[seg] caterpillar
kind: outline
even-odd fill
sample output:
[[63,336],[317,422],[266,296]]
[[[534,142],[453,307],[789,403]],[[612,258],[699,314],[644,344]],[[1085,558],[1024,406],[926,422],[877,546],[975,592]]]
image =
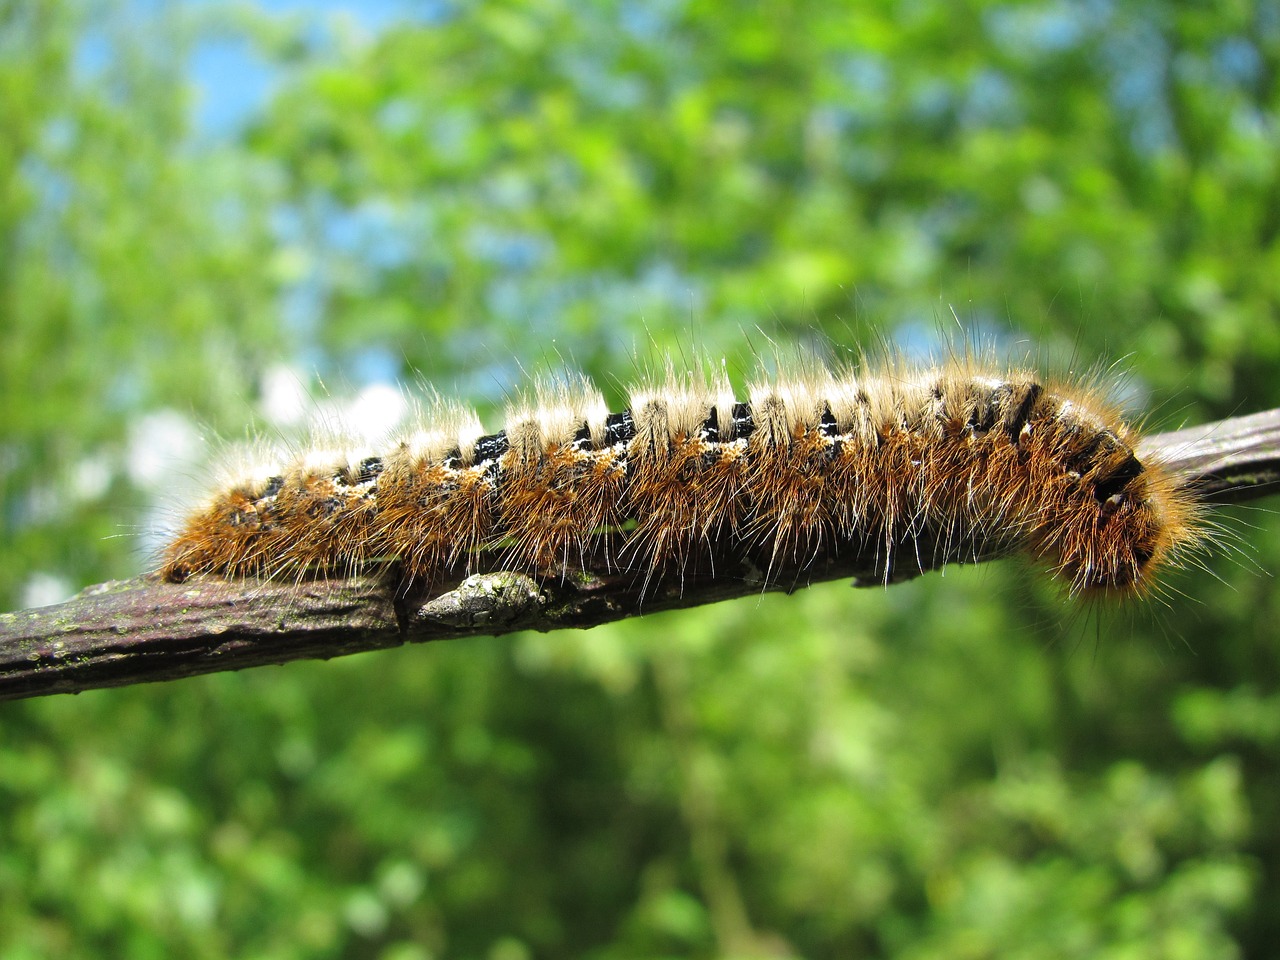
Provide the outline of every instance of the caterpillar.
[[487,434],[473,410],[437,400],[421,422],[378,448],[328,446],[261,460],[222,485],[190,515],[164,551],[160,575],[173,583],[198,575],[281,578],[339,577],[396,563],[403,582],[423,584],[486,567],[550,576],[593,565],[659,578],[708,556],[752,556],[767,570],[858,550],[875,556],[877,572],[887,583],[903,550],[930,549],[944,563],[1018,551],[1048,568],[1072,594],[1145,594],[1161,570],[1200,544],[1204,528],[1194,496],[1157,463],[1138,459],[1136,433],[1089,383],[1045,380],[1030,372],[967,359],[933,367],[891,363],[879,370],[814,368],[757,380],[738,400],[725,374],[667,374],[631,390],[626,410],[610,413],[600,392],[585,378],[542,384],[506,411],[504,430]]

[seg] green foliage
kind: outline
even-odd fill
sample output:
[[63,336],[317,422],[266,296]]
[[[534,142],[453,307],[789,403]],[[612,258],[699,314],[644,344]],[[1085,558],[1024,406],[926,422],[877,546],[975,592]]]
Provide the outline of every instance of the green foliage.
[[[178,481],[149,462],[195,457],[155,440],[266,422],[274,372],[315,372],[338,394],[384,374],[424,378],[493,410],[529,367],[580,366],[610,390],[669,351],[724,356],[740,382],[770,339],[844,351],[918,342],[959,319],[1002,346],[1034,340],[1038,356],[1065,369],[1122,359],[1130,392],[1169,424],[1279,405],[1280,197],[1280,9],[1274,4],[842,3],[590,3],[520,0],[448,7],[377,30],[235,7],[189,11],[39,0],[0,4],[0,595],[9,608],[51,583],[83,584],[140,570],[135,534]],[[645,618],[594,632],[481,640],[0,706],[0,953],[7,956],[491,958],[692,956],[1127,957],[1267,956],[1280,934],[1277,593],[1266,576],[1280,554],[1269,514],[1227,523],[1250,546],[1243,559],[1227,546],[1143,612],[1077,611],[1014,563],[860,593],[838,585]],[[266,104],[229,132],[202,130],[187,64],[213,43],[247,51],[272,77]]]

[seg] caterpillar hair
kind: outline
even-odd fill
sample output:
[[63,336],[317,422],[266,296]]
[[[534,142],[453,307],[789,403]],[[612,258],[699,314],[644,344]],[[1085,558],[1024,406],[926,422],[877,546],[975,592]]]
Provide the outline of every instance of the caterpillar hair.
[[1031,372],[963,358],[936,367],[890,363],[877,370],[814,368],[755,381],[740,401],[725,376],[672,373],[631,390],[626,410],[610,413],[600,393],[584,378],[541,384],[507,411],[504,430],[486,434],[473,411],[437,400],[414,427],[376,449],[330,445],[259,460],[236,472],[190,515],[164,552],[160,574],[173,583],[198,575],[281,578],[335,577],[394,563],[403,583],[422,585],[484,569],[511,569],[546,578],[600,565],[651,579],[683,573],[689,565],[726,556],[747,557],[767,572],[855,551],[874,557],[877,576],[888,583],[900,556],[928,551],[936,565],[1019,551],[1047,568],[1074,594],[1142,595],[1150,590],[1160,572],[1203,542],[1205,527],[1195,497],[1153,459],[1139,460],[1136,434],[1091,383],[1041,379]]

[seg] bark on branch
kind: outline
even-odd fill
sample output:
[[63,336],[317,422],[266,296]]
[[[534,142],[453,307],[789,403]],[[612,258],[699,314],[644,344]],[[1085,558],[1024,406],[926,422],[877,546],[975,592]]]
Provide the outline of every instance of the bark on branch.
[[[437,585],[428,593],[398,589],[393,572],[379,576],[294,583],[199,580],[173,585],[150,577],[98,585],[59,605],[0,615],[0,700],[175,678],[305,658],[324,658],[417,642],[514,631],[588,627],[642,613],[701,604],[768,590],[787,590],[838,577],[858,583],[883,584],[887,578],[877,556],[837,556],[793,567],[775,565],[767,577],[751,558],[725,557],[654,585],[629,572],[592,570],[542,584],[523,574],[499,571]],[[1221,503],[1246,501],[1280,490],[1280,409],[1150,437],[1141,445],[1140,455],[1161,458],[1207,501]],[[917,542],[898,552],[889,581],[908,580],[938,566],[932,558],[942,553]],[[1002,551],[990,544],[972,548],[973,560],[991,559]]]

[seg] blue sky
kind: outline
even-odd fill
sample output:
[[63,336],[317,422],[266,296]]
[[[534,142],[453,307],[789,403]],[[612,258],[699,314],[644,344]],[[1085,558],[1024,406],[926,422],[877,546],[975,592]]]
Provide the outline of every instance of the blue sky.
[[[275,78],[274,71],[255,54],[246,39],[229,38],[206,40],[197,45],[191,59],[191,78],[199,97],[195,117],[196,129],[201,135],[216,138],[233,132],[262,106],[270,95]],[[439,12],[441,4],[431,0],[416,3],[411,0],[367,0],[361,3],[339,2],[335,0],[259,0],[253,7],[266,14],[314,20],[316,39],[325,38],[337,24],[344,24],[374,36],[396,21],[407,18],[419,19]],[[190,9],[231,7],[217,0],[197,0]]]

